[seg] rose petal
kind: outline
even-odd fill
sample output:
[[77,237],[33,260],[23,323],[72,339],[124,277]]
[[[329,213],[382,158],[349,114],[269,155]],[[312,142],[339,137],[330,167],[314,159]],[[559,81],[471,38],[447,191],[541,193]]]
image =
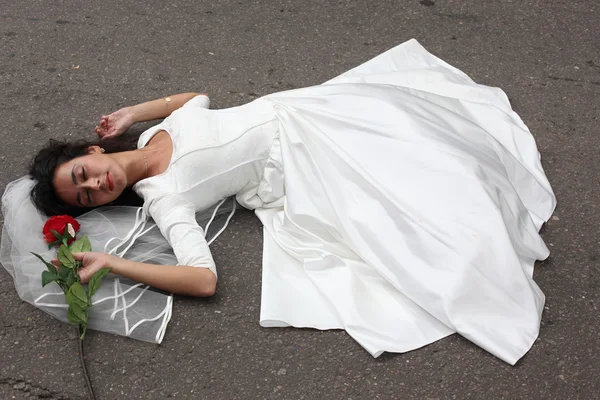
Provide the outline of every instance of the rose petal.
[[75,238],[75,234],[76,234],[74,229],[71,223],[68,223],[67,226],[67,230],[71,238]]

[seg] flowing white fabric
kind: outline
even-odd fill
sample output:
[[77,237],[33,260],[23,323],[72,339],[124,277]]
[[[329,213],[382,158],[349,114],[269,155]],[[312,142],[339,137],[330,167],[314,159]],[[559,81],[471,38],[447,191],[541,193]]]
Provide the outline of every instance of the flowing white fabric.
[[[532,278],[534,262],[548,257],[548,251],[537,231],[555,208],[555,197],[542,169],[535,141],[500,89],[479,85],[411,40],[324,84],[269,95],[242,106],[223,110],[206,110],[207,99],[199,97],[141,136],[140,147],[158,130],[165,129],[173,138],[174,154],[166,173],[139,182],[134,189],[146,200],[144,210],[100,209],[79,220],[93,239],[93,246],[142,261],[174,264],[173,246],[179,262],[193,260],[206,264],[210,254],[199,224],[192,215],[233,194],[242,206],[255,210],[264,225],[261,325],[343,329],[375,357],[386,351],[401,352],[412,350],[456,332],[512,365],[528,351],[538,334],[545,297]],[[19,296],[43,309],[40,302],[53,295],[39,290],[42,265],[26,253],[44,245],[27,240],[38,237],[43,219],[13,191],[17,186],[9,186],[3,198],[4,225],[1,261],[14,278]],[[160,342],[171,311],[168,297],[114,277],[100,298],[110,299],[94,328],[113,332],[112,318],[120,318],[114,332]],[[134,321],[136,308],[149,311]],[[149,213],[159,225],[157,230],[146,218]],[[191,227],[194,234],[187,237],[184,231]]]
[[548,257],[548,250],[537,232],[542,222],[549,218],[555,206],[555,197],[541,167],[534,139],[519,117],[512,110],[502,90],[476,84],[463,73],[433,56],[413,40],[397,47],[323,85],[270,95],[280,122],[280,150],[271,156],[282,165],[267,176],[273,187],[286,186],[285,205],[273,208],[260,208],[255,211],[265,226],[261,320],[262,326],[290,326],[324,329],[343,328],[375,357],[385,351],[402,352],[415,349],[456,332],[512,365],[529,350],[538,334],[545,297],[532,278],[534,261]]
[[[4,217],[0,255],[0,262],[12,277],[18,294],[21,298],[62,321],[67,322],[67,305],[62,291],[54,282],[42,287],[41,274],[46,268],[31,252],[39,254],[48,261],[56,257],[56,249],[49,250],[43,239],[42,229],[47,219],[36,210],[29,195],[34,182],[26,176],[8,184],[2,199],[2,210]],[[173,300],[171,295],[109,273],[92,299],[93,306],[89,313],[88,328],[161,344],[172,313]],[[178,261],[170,245],[157,228],[154,221],[148,219],[141,208],[129,207],[103,207],[78,217],[81,227],[78,237],[88,235],[94,251],[105,251],[134,261],[176,266]],[[206,225],[204,230],[211,243],[222,230],[223,224],[228,222],[234,209],[234,200],[230,199],[218,208],[212,207],[195,215],[195,224]],[[207,222],[212,223],[209,229]],[[225,219],[228,212],[229,218]]]

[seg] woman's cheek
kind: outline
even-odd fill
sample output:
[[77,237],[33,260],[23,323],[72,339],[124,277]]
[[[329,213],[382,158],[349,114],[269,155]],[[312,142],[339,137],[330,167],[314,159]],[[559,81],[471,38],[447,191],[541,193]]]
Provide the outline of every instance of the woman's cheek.
[[106,195],[108,194],[103,194],[102,196],[98,198],[98,205],[100,206],[105,205],[113,201],[112,196]]

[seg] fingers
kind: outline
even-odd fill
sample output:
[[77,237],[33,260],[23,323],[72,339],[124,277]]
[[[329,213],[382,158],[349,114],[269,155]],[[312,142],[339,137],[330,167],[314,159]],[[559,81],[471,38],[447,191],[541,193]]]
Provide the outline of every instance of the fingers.
[[120,127],[117,127],[118,122],[113,117],[111,122],[111,115],[107,116],[102,116],[100,124],[95,127],[95,131],[102,140],[117,137],[125,130]]
[[94,269],[95,262],[93,258],[85,260],[87,253],[83,252],[76,253],[72,253],[75,260],[84,263],[77,271],[77,275],[78,274],[82,283],[87,283],[91,277],[91,274]]
[[113,132],[107,134],[102,137],[103,141],[105,139],[108,139],[113,138],[118,136],[118,134],[117,133],[113,131]]
[[109,121],[107,116],[102,116],[101,121],[100,119],[99,127],[103,129],[108,129]]
[[105,139],[113,138],[117,137],[123,133],[122,129],[113,125],[105,131],[102,137],[103,141]]
[[106,135],[108,130],[109,130],[109,116],[103,115],[101,118],[100,123],[95,128],[96,133],[102,138]]
[[107,129],[107,127],[102,125],[97,125],[95,128],[96,133],[101,134],[106,133]]
[[61,266],[61,262],[57,259],[55,258],[51,260],[51,262],[57,270]]
[[91,278],[90,273],[89,275],[88,270],[81,270],[81,268],[78,272],[78,274],[80,278],[81,283],[88,283]]
[[96,132],[101,139],[105,139],[111,137],[117,136],[116,134],[108,133],[105,131],[100,129],[96,129]]

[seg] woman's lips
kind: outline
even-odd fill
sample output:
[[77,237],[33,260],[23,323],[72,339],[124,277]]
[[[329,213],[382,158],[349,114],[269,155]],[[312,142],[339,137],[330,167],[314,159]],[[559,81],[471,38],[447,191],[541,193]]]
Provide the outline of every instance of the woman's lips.
[[107,171],[107,182],[109,191],[112,191],[114,188],[114,183],[111,175]]

